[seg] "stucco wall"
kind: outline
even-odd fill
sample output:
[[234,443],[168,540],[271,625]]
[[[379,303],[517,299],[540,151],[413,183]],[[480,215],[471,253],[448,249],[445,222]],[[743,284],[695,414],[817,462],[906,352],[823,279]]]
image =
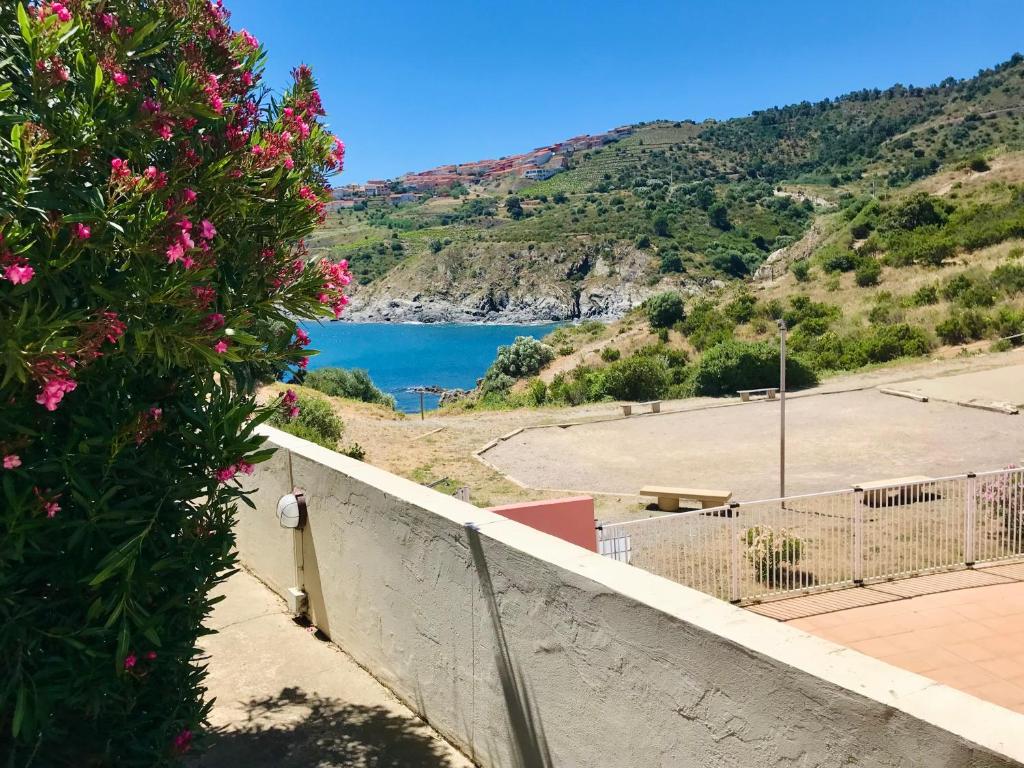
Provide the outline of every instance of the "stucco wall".
[[[335,641],[457,745],[485,766],[656,766],[689,767],[850,766],[951,767],[1024,765],[1024,717],[607,558],[269,428],[272,440],[287,449],[256,472],[257,510],[242,509],[239,536],[241,561],[276,589],[284,589],[282,555],[292,556],[291,542],[276,526],[273,494],[294,484],[307,492],[310,522],[302,537],[305,578],[314,620]],[[278,457],[290,454],[291,479],[274,477],[287,467]]]

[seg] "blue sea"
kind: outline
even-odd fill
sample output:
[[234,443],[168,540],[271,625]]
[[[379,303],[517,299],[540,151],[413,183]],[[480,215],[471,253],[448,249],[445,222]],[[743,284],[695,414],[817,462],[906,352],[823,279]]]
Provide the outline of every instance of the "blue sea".
[[[304,326],[311,339],[311,348],[321,353],[310,358],[310,369],[329,366],[366,369],[378,388],[394,396],[399,410],[412,413],[419,410],[419,395],[405,391],[410,387],[435,385],[445,388],[472,389],[494,359],[498,347],[512,343],[517,336],[543,337],[560,325],[397,324],[331,322]],[[436,408],[439,397],[426,394],[426,408]]]

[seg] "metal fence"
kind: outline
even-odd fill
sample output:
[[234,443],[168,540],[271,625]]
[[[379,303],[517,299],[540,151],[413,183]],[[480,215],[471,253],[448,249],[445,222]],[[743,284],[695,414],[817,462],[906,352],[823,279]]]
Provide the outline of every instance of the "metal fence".
[[1024,468],[1017,468],[931,479],[743,503],[598,526],[599,552],[725,600],[746,602],[883,581],[1024,556]]

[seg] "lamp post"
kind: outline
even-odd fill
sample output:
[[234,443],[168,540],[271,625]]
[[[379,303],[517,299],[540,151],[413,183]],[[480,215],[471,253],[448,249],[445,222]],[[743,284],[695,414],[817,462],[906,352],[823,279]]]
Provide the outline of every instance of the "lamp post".
[[780,336],[780,385],[779,389],[780,401],[780,499],[785,497],[785,418],[786,382],[786,341],[787,327],[784,319],[778,319],[778,325]]

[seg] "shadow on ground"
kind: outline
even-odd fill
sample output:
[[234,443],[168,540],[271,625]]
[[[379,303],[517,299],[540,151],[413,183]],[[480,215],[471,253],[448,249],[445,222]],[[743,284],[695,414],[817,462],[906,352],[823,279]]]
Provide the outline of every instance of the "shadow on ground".
[[248,714],[246,720],[212,734],[209,747],[205,754],[190,763],[193,768],[264,768],[351,768],[447,768],[452,765],[441,750],[441,744],[431,736],[422,722],[413,718],[398,716],[383,707],[354,705],[304,692],[300,688],[288,687],[275,696],[251,700],[245,704]]

